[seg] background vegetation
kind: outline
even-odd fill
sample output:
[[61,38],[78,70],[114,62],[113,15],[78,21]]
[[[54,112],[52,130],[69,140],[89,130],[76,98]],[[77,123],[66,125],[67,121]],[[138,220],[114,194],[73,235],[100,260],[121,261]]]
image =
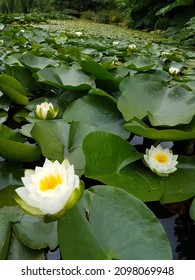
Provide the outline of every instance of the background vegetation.
[[62,16],[69,14],[68,15],[83,19],[92,20],[99,23],[113,23],[122,25],[123,27],[146,30],[163,30],[165,34],[173,38],[182,41],[187,39],[190,44],[195,44],[195,4],[194,0],[163,0],[159,1],[153,0],[79,0],[75,1],[59,0],[0,0],[0,12],[5,14],[16,13],[24,13],[26,14],[36,12],[42,12],[49,13],[48,15],[51,19],[51,15],[61,14],[62,19],[66,19]]

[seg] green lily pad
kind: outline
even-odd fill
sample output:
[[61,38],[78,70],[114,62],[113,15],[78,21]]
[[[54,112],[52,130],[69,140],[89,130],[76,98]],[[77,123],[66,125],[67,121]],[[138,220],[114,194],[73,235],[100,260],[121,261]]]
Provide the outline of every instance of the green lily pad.
[[94,78],[90,77],[80,70],[74,69],[68,69],[64,67],[55,68],[49,67],[51,68],[45,68],[41,70],[40,70],[35,74],[34,75],[38,81],[47,84],[68,90],[82,91],[92,89],[90,88],[95,88]]
[[95,130],[95,128],[87,124],[76,122],[72,122],[70,125],[62,120],[52,120],[50,121],[44,121],[35,123],[34,127],[31,131],[32,136],[35,138],[41,149],[43,155],[48,158],[62,162],[64,158],[68,158],[71,164],[74,164],[74,166],[78,175],[84,174],[83,173],[85,162],[83,152],[81,147],[83,140],[88,133]]
[[134,118],[125,124],[125,128],[131,132],[146,138],[162,141],[171,141],[186,140],[195,139],[195,118],[193,118],[191,122],[189,124],[185,125],[181,125],[174,128],[160,129],[154,128],[147,125],[141,120],[138,119],[138,118]]
[[109,133],[97,131],[89,134],[83,141],[83,149],[86,161],[85,170],[85,176],[98,180],[103,183],[121,188],[137,197],[143,201],[151,201],[158,200],[163,194],[164,190],[162,182],[157,175],[149,171],[141,161],[137,161],[143,156],[135,150],[136,149],[123,139],[115,135]]
[[164,193],[160,200],[164,203],[178,202],[186,200],[194,196],[195,194],[194,181],[195,183],[195,157],[193,156],[179,156],[178,159],[177,171],[176,171],[172,174],[170,174],[166,179],[165,177],[163,181],[164,187]]
[[75,207],[71,209],[63,219],[59,220],[58,226],[59,244],[61,253],[63,259],[67,260],[71,259],[76,260],[106,260],[117,259],[134,260],[143,259],[147,260],[156,259],[171,259],[171,250],[165,233],[160,223],[151,211],[139,200],[123,190],[109,186],[95,186],[85,191],[82,198]]
[[68,122],[77,121],[95,126],[97,130],[101,130],[110,132],[120,136],[127,139],[129,135],[128,131],[124,129],[124,121],[121,114],[118,110],[115,102],[106,96],[96,95],[91,94],[93,95],[85,96],[71,103],[64,112],[63,119]]
[[9,245],[9,249],[8,254],[6,259],[9,260],[43,260],[45,259],[43,250],[33,250],[24,245],[16,236],[17,235],[12,235],[11,240]]
[[153,126],[167,125],[168,126],[175,126],[181,124],[185,124],[189,123],[192,119],[194,115],[195,109],[195,92],[186,90],[182,87],[176,86],[171,88],[167,87],[166,83],[161,78],[151,74],[138,74],[134,76],[126,78],[123,80],[120,86],[122,93],[119,99],[118,104],[118,108],[122,113],[126,121],[128,121],[135,117],[142,119],[148,115],[150,121]]
[[1,124],[0,125],[0,156],[8,160],[13,161],[32,162],[38,160],[40,157],[40,151],[39,147],[27,144],[22,143],[20,143],[25,141],[25,139],[18,133],[14,131],[8,127]]
[[23,54],[19,59],[20,62],[26,67],[31,70],[35,72],[46,67],[52,66],[57,67],[59,65],[57,61],[44,57],[37,56],[33,54],[29,53],[25,54]]
[[4,94],[8,95],[11,100],[15,103],[19,104],[24,105],[28,104],[28,100],[26,96],[26,92],[23,86],[14,78],[10,76],[5,74],[1,74],[0,77],[0,89]]

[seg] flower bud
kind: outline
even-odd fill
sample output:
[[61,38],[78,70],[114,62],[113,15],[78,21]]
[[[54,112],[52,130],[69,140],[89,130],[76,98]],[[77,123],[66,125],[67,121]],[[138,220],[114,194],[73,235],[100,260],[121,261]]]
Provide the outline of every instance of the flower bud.
[[137,47],[136,46],[135,44],[130,44],[128,47],[129,50],[134,51],[135,51]]
[[58,108],[54,109],[53,105],[51,104],[53,103],[49,103],[46,102],[39,104],[36,106],[35,112],[34,110],[35,116],[39,119],[46,120],[50,119],[54,119],[57,116],[58,112]]

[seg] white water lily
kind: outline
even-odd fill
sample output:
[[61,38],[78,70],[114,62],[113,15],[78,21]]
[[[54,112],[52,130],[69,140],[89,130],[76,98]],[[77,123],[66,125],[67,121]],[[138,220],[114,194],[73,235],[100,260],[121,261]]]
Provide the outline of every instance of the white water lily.
[[46,158],[43,167],[36,167],[35,170],[25,170],[25,176],[21,178],[24,186],[16,189],[17,196],[15,198],[16,201],[23,210],[32,215],[52,215],[61,216],[68,209],[75,205],[75,204],[80,198],[82,194],[83,190],[83,182],[79,180],[79,176],[75,175],[74,166],[70,164],[66,158],[61,164],[57,161],[52,162]]
[[152,146],[151,147],[150,149],[146,149],[146,153],[144,156],[144,160],[146,164],[152,171],[156,173],[160,176],[167,176],[171,173],[175,172],[177,170],[176,166],[178,162],[177,160],[178,156],[179,155],[173,155],[172,151],[169,148],[163,149],[160,144],[156,147]]
[[130,44],[128,47],[128,49],[132,51],[136,50],[137,46],[134,44]]
[[77,31],[76,33],[75,31],[75,35],[79,36],[78,37],[82,36],[83,33],[81,31]]
[[179,73],[179,69],[175,67],[170,67],[169,69],[169,73],[172,75],[177,75]]
[[116,46],[120,43],[118,41],[113,41],[113,46]]
[[161,52],[161,57],[164,58],[168,58],[166,57],[170,55],[170,53],[168,52]]
[[52,103],[44,102],[42,103],[37,105],[35,110],[34,112],[36,117],[39,119],[45,120],[46,119],[53,119],[57,116],[58,112],[58,108],[54,109],[53,105]]

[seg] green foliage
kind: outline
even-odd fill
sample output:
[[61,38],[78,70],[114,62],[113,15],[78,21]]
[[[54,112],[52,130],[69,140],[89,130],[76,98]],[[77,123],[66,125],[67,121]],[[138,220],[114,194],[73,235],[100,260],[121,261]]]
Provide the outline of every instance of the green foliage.
[[182,30],[181,29],[180,35],[180,39],[181,41],[185,41],[187,40],[190,44],[194,45],[195,43],[195,16],[193,17],[187,22]]

